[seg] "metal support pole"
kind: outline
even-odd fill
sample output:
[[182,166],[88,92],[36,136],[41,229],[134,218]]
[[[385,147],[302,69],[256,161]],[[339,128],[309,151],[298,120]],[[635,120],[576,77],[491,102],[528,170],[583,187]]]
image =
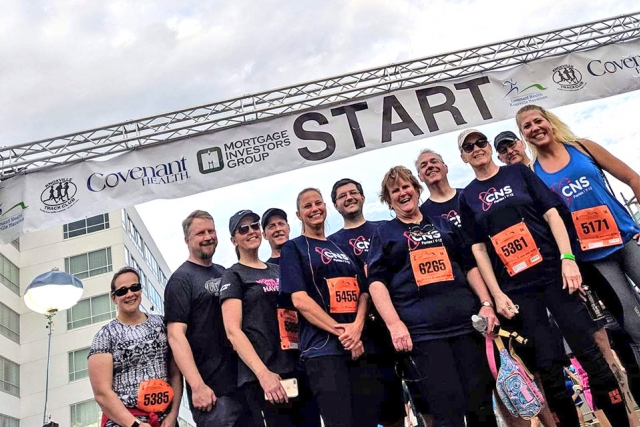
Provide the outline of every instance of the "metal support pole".
[[46,368],[45,391],[44,409],[43,418],[43,427],[47,422],[47,406],[48,400],[49,378],[50,357],[51,347],[51,343],[53,328],[53,318],[57,312],[57,310],[50,310],[45,316],[47,320],[48,336],[47,356],[46,361]]

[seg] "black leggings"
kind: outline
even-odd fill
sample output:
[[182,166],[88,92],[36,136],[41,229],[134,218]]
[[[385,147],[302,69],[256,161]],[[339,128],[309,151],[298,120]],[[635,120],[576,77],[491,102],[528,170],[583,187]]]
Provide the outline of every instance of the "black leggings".
[[460,336],[426,341],[414,342],[414,348],[411,356],[415,364],[414,375],[420,375],[415,384],[428,403],[431,412],[434,417],[434,427],[465,427],[464,417],[466,416],[468,427],[486,427],[497,426],[492,403],[492,394],[495,384],[487,362],[485,350],[485,341],[481,334],[474,332]]
[[563,368],[566,359],[558,336],[553,333],[548,318],[547,309],[551,312],[567,342],[588,375],[595,404],[602,409],[613,426],[628,426],[628,420],[622,395],[614,375],[596,345],[593,336],[595,326],[584,306],[579,300],[577,294],[571,295],[562,286],[561,279],[544,284],[505,292],[513,302],[519,306],[519,314],[512,319],[501,319],[502,326],[509,331],[515,330],[530,340],[526,346],[516,348],[516,352],[523,358],[528,368],[539,373],[550,410],[558,420],[558,427],[578,427],[579,423],[574,404],[565,386]]
[[355,362],[344,356],[322,356],[305,360],[305,367],[312,392],[318,404],[325,427],[377,427],[380,414],[380,409],[383,393],[380,372],[376,364],[369,362],[364,356]]

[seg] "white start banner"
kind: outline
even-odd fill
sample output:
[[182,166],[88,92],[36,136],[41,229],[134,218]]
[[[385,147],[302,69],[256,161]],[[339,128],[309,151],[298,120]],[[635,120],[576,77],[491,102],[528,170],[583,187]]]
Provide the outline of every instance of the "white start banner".
[[0,196],[0,242],[8,243],[22,234],[78,220],[87,217],[160,198],[178,198],[319,163],[337,160],[372,150],[514,117],[518,109],[527,104],[536,104],[550,108],[606,97],[640,89],[640,40],[541,60],[504,70],[396,91],[362,100],[356,100],[329,108],[323,108],[246,125],[126,153],[106,161],[87,161],[13,177],[1,183]]

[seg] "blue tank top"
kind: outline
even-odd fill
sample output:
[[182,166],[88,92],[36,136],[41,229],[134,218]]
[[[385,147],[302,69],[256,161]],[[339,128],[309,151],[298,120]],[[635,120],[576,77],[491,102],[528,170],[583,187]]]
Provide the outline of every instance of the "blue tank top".
[[[628,242],[640,229],[622,204],[609,192],[601,173],[591,157],[569,144],[565,145],[570,157],[570,161],[565,167],[554,173],[548,173],[540,165],[537,160],[534,164],[534,171],[545,183],[548,187],[558,194],[572,212],[588,208],[604,205],[608,207],[617,225],[624,243]],[[573,249],[577,258],[582,261],[593,261],[602,259],[622,248],[623,244],[583,251],[575,244]]]

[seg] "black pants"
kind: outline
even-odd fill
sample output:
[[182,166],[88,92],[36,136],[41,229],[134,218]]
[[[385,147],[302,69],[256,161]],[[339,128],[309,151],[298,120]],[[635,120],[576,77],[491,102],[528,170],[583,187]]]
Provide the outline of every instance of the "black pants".
[[497,426],[492,403],[492,394],[495,384],[487,362],[484,337],[474,332],[469,334],[448,338],[415,342],[411,357],[415,363],[414,372],[409,375],[420,375],[415,384],[428,403],[431,412],[434,417],[434,427],[465,427],[465,418],[469,427],[486,427]]
[[357,361],[353,361],[344,356],[323,356],[305,360],[305,366],[311,389],[318,404],[325,427],[377,427],[380,414],[380,406],[382,398],[382,388],[379,370],[375,364],[368,361],[364,356]]
[[594,324],[577,295],[570,295],[566,289],[562,290],[562,283],[560,279],[545,284],[505,292],[513,302],[519,306],[519,314],[512,319],[500,319],[505,330],[515,330],[530,340],[526,346],[516,350],[530,369],[539,372],[550,410],[558,420],[558,427],[578,427],[579,423],[573,402],[564,385],[563,367],[566,358],[556,335],[552,332],[547,313],[547,309],[551,312],[561,331],[578,360],[588,374],[595,403],[605,414],[613,426],[628,426],[624,402],[615,377],[593,340]]

